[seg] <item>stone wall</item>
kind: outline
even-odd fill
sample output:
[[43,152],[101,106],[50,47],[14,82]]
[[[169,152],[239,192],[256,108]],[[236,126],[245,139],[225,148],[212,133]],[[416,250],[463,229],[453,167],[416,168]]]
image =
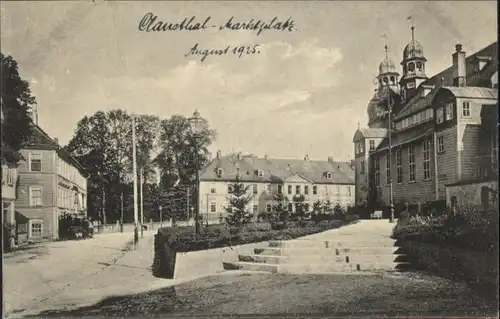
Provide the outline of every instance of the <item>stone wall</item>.
[[[497,182],[478,182],[476,183],[448,185],[446,185],[446,196],[447,206],[451,208],[451,198],[456,197],[457,201],[457,205],[460,206],[464,204],[480,206],[484,204],[482,200],[481,191],[482,187],[486,187],[490,189],[497,189]],[[495,199],[493,198],[488,198],[490,208],[496,206]]]
[[421,268],[441,276],[453,279],[463,280],[473,285],[477,285],[485,289],[489,292],[498,294],[498,252],[485,253],[470,251],[466,251],[450,246],[441,246],[425,243],[410,241],[406,241],[400,243],[404,251],[411,259],[412,263]]

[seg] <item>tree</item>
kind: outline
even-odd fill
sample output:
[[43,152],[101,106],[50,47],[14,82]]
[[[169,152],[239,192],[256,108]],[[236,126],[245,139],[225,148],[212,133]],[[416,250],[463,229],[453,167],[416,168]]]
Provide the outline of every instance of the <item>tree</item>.
[[[200,169],[208,163],[209,153],[208,148],[215,139],[216,135],[216,131],[210,129],[207,121],[203,118],[203,129],[196,136],[192,131],[188,119],[180,115],[175,115],[170,118],[161,121],[160,126],[159,148],[161,153],[154,160],[159,166],[162,175],[167,174],[176,174],[180,180],[180,184],[192,184],[196,171],[196,157],[198,156]],[[195,153],[198,149],[198,154]]]
[[288,202],[288,198],[282,194],[274,194],[273,197],[274,204],[273,207],[273,221],[285,223],[288,222],[289,217],[289,213],[287,204]]
[[333,209],[333,205],[331,201],[328,198],[323,204],[323,209],[324,213],[329,214],[331,214]]
[[253,196],[248,192],[250,185],[245,186],[240,180],[241,179],[237,176],[235,182],[228,187],[232,190],[228,196],[228,200],[229,204],[225,209],[227,213],[225,220],[227,225],[234,227],[239,231],[243,225],[250,223],[253,219],[253,215],[247,208],[248,203],[251,201]]
[[322,202],[318,199],[317,201],[313,203],[313,212],[316,214],[322,213],[324,208],[324,206]]
[[346,212],[345,207],[340,205],[341,204],[337,203],[336,204],[333,209],[333,212],[336,219],[338,219],[343,220],[345,216]]
[[302,220],[308,218],[309,216],[309,206],[305,201],[305,196],[303,195],[297,195],[293,197],[294,207],[295,205],[295,211],[293,215],[294,218],[298,220]]
[[[29,87],[29,83],[21,78],[18,69],[18,63],[10,56],[5,56],[0,52],[1,68],[1,75],[2,79],[0,83],[1,91],[0,95],[1,99],[1,105],[4,118],[2,122],[2,143],[6,143],[9,147],[15,151],[19,150],[23,143],[27,142],[32,135],[32,131],[30,113],[32,109],[32,105],[36,104],[36,100],[32,95]],[[6,151],[5,150],[2,144],[2,151]]]

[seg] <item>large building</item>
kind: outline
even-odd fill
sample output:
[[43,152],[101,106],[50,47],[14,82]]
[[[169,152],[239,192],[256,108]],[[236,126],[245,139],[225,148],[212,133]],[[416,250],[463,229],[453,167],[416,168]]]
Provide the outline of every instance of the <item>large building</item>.
[[20,152],[25,159],[18,168],[19,179],[18,194],[16,205],[18,224],[25,224],[25,239],[33,241],[41,239],[58,239],[59,217],[64,213],[73,214],[80,217],[86,216],[87,187],[87,175],[83,167],[67,152],[59,146],[57,139],[52,139],[37,125],[33,122],[33,134],[31,140],[23,146]]
[[248,208],[257,218],[260,214],[271,212],[275,203],[273,195],[282,194],[288,202],[289,210],[294,211],[293,198],[301,194],[305,198],[304,202],[312,211],[313,203],[319,200],[323,202],[329,201],[333,205],[349,206],[354,205],[354,172],[349,163],[334,161],[332,157],[325,161],[310,160],[307,155],[303,160],[289,159],[261,158],[239,154],[227,156],[222,156],[219,150],[216,157],[200,172],[200,213],[204,219],[216,220],[225,215],[228,204],[228,197],[230,189],[236,180],[236,175],[249,189],[249,193],[253,196]]
[[[424,206],[431,210],[456,200],[452,190],[459,185],[475,185],[474,189],[483,188],[482,202],[487,201],[486,188],[492,191],[491,183],[496,181],[497,145],[496,123],[498,107],[498,73],[497,42],[467,57],[460,44],[450,51],[452,66],[429,78],[425,65],[427,60],[422,45],[415,39],[413,26],[411,42],[403,49],[402,72],[401,77],[392,59],[387,55],[380,64],[376,91],[368,106],[368,128],[358,128],[354,135],[356,174],[356,205],[374,208],[388,207],[390,203],[390,181],[392,180],[394,206],[414,205],[420,209]],[[389,122],[392,132],[389,136]]]

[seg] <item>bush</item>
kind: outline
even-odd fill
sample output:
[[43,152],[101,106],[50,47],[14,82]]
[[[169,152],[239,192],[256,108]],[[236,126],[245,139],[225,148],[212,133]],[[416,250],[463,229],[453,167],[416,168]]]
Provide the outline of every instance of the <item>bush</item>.
[[443,213],[437,217],[425,217],[419,216],[407,217],[399,219],[397,225],[394,227],[392,237],[395,239],[402,239],[432,243],[450,245],[469,250],[487,252],[495,251],[498,246],[498,215],[497,211],[483,211],[475,207],[460,207],[456,213],[450,212]]

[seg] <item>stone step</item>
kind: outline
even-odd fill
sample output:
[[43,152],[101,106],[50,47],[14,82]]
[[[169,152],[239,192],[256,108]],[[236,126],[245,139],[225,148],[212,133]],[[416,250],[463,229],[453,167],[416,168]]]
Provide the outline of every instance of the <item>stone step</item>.
[[296,255],[292,256],[270,255],[251,255],[239,254],[239,261],[260,263],[277,264],[297,263],[302,263],[306,261],[312,263],[346,263],[345,258],[340,256],[330,255]]
[[269,247],[282,248],[326,248],[349,247],[394,247],[396,242],[395,240],[389,239],[380,239],[378,240],[314,240],[299,240],[277,241],[269,241]]
[[410,263],[402,262],[366,262],[364,263],[353,263],[354,267],[356,267],[356,270],[361,271],[375,271],[380,270],[391,271],[404,270],[412,268]]
[[223,268],[226,270],[235,270],[258,271],[263,271],[273,273],[277,273],[278,271],[278,265],[276,264],[255,263],[251,262],[243,262],[239,261],[237,262],[223,262]]
[[324,263],[295,263],[291,264],[280,265],[278,272],[281,273],[285,273],[308,274],[317,274],[340,273],[349,273],[357,271],[355,264],[339,263],[332,264]]
[[383,255],[398,254],[398,247],[374,247],[332,248],[308,247],[294,247],[290,248],[288,247],[284,248],[276,247],[267,247],[263,248],[254,248],[254,254],[262,255],[285,256],[295,256],[299,255],[304,256],[308,256],[323,255],[321,256],[336,255],[340,256],[349,255],[354,255],[358,254],[363,255]]

